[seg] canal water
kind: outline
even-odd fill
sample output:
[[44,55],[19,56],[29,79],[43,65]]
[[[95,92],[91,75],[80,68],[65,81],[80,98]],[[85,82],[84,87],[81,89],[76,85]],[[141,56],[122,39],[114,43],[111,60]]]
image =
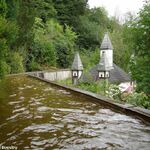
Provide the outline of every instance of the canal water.
[[53,87],[48,84],[35,79],[24,76],[17,76],[13,77],[7,77],[4,81],[0,82],[0,150],[5,146],[13,146],[20,150],[83,150],[131,150],[150,150],[150,126],[144,124],[139,120],[113,111],[102,106],[98,103],[73,94],[67,91]]

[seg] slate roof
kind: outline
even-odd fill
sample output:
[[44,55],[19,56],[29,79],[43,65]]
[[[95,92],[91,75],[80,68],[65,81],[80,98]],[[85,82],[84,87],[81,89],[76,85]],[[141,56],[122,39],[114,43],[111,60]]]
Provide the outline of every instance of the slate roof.
[[[113,68],[114,69],[110,70],[110,78],[108,78],[108,81],[111,83],[118,83],[118,84],[123,82],[127,82],[131,81],[130,77],[125,71],[115,64],[113,64]],[[97,81],[98,79],[98,73],[97,69],[98,65],[97,65],[95,66],[89,70],[89,73],[88,73],[84,73],[82,77],[82,81],[84,82],[88,82],[89,76],[90,73],[90,75],[91,77],[89,78],[93,80],[91,81]]]
[[110,76],[109,81],[112,83],[119,83],[132,81],[131,80],[130,76],[125,72],[125,71],[115,64],[113,64],[114,70],[113,68],[110,72]]
[[101,50],[106,50],[111,49],[112,51],[113,47],[111,41],[109,37],[108,33],[105,33],[102,43],[100,47]]
[[76,52],[73,63],[71,69],[72,70],[83,70],[83,65],[80,58],[79,52]]

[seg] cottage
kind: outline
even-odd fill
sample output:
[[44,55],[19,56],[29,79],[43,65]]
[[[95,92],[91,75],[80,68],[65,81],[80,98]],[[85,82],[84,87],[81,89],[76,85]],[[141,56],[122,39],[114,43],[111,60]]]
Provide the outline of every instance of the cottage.
[[[113,62],[113,47],[110,39],[108,33],[105,33],[105,34],[104,38],[100,47],[100,59],[101,57],[99,64],[98,64],[89,70],[88,76],[87,77],[87,73],[83,74],[82,79],[83,82],[86,82],[89,78],[90,75],[91,79],[91,80],[96,81],[100,79],[99,77],[107,77],[108,81],[111,83],[115,83],[119,84],[123,83],[127,85],[132,85],[128,83],[132,82],[131,81],[130,77],[125,71],[115,64]],[[105,70],[105,75],[104,72],[100,72],[103,71]],[[101,78],[101,80],[104,79],[106,78]],[[127,87],[126,89],[128,89]]]

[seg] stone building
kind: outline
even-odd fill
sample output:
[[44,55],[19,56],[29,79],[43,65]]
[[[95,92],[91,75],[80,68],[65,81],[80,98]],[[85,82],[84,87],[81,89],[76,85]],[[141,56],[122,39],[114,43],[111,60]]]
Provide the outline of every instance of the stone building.
[[78,82],[81,76],[82,76],[83,70],[83,65],[80,58],[79,52],[76,52],[73,63],[71,68],[72,74],[72,82],[74,85],[78,84]]
[[105,33],[105,34],[104,38],[100,47],[100,59],[101,57],[99,64],[98,64],[92,68],[90,69],[88,73],[84,73],[81,80],[84,82],[88,82],[89,78],[89,75],[92,81],[96,81],[100,78],[97,77],[99,76],[98,71],[97,71],[101,64],[101,68],[102,67],[101,63],[105,63],[105,69],[109,71],[109,75],[108,80],[110,83],[115,83],[119,84],[122,83],[126,83],[131,82],[130,76],[122,69],[114,63],[113,62],[113,47],[110,39],[108,33]]

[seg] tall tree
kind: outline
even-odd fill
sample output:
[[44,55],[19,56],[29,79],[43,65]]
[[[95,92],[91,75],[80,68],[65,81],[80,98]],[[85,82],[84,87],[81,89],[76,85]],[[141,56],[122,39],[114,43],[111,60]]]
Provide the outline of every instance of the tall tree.
[[11,0],[6,0],[8,11],[7,9],[7,13],[6,18],[12,21],[17,21],[17,19],[19,11],[19,4],[20,0],[13,0],[9,1]]
[[89,10],[89,9],[86,10],[86,14],[82,16],[79,17],[79,21],[77,26],[76,27],[77,32],[79,36],[78,39],[77,44],[78,44],[80,48],[91,49],[95,50],[96,47],[99,47],[100,44],[103,36],[105,31],[107,31],[109,23],[109,19],[108,19],[106,10],[102,7],[98,8],[94,8]]
[[54,6],[57,12],[57,18],[62,25],[66,25],[65,24],[73,27],[73,29],[75,29],[78,22],[78,18],[79,16],[84,14],[85,12],[86,7],[87,3],[87,0],[53,0]]
[[19,28],[19,37],[17,42],[18,46],[23,46],[27,48],[28,49],[29,49],[31,44],[33,41],[33,33],[32,29],[34,22],[36,14],[36,8],[34,7],[36,2],[34,1],[36,0],[27,0],[29,1],[20,0],[19,9],[19,14],[17,20],[17,21]]
[[137,84],[137,90],[139,91],[143,91],[150,96],[149,93],[150,95],[150,64],[149,66],[150,58],[150,1],[147,1],[144,6],[142,10],[140,11],[139,16],[135,21],[133,25],[134,33],[134,50],[135,50],[134,54],[134,58],[132,62],[131,68],[132,74],[133,79],[136,80]]
[[11,49],[11,47],[16,39],[17,33],[17,27],[15,23],[11,21],[6,19],[7,13],[9,9],[8,8],[7,4],[5,0],[1,0],[0,3],[0,13],[1,11],[0,18],[0,78],[2,78],[7,72],[8,74],[10,70],[9,57],[9,53]]
[[42,19],[42,20],[45,24],[46,22],[47,21],[52,18],[56,17],[56,13],[57,13],[54,7],[54,4],[52,0],[36,0],[34,4],[34,6],[36,9],[37,16]]
[[1,17],[5,17],[8,9],[7,8],[7,4],[5,0],[0,0],[0,13]]

